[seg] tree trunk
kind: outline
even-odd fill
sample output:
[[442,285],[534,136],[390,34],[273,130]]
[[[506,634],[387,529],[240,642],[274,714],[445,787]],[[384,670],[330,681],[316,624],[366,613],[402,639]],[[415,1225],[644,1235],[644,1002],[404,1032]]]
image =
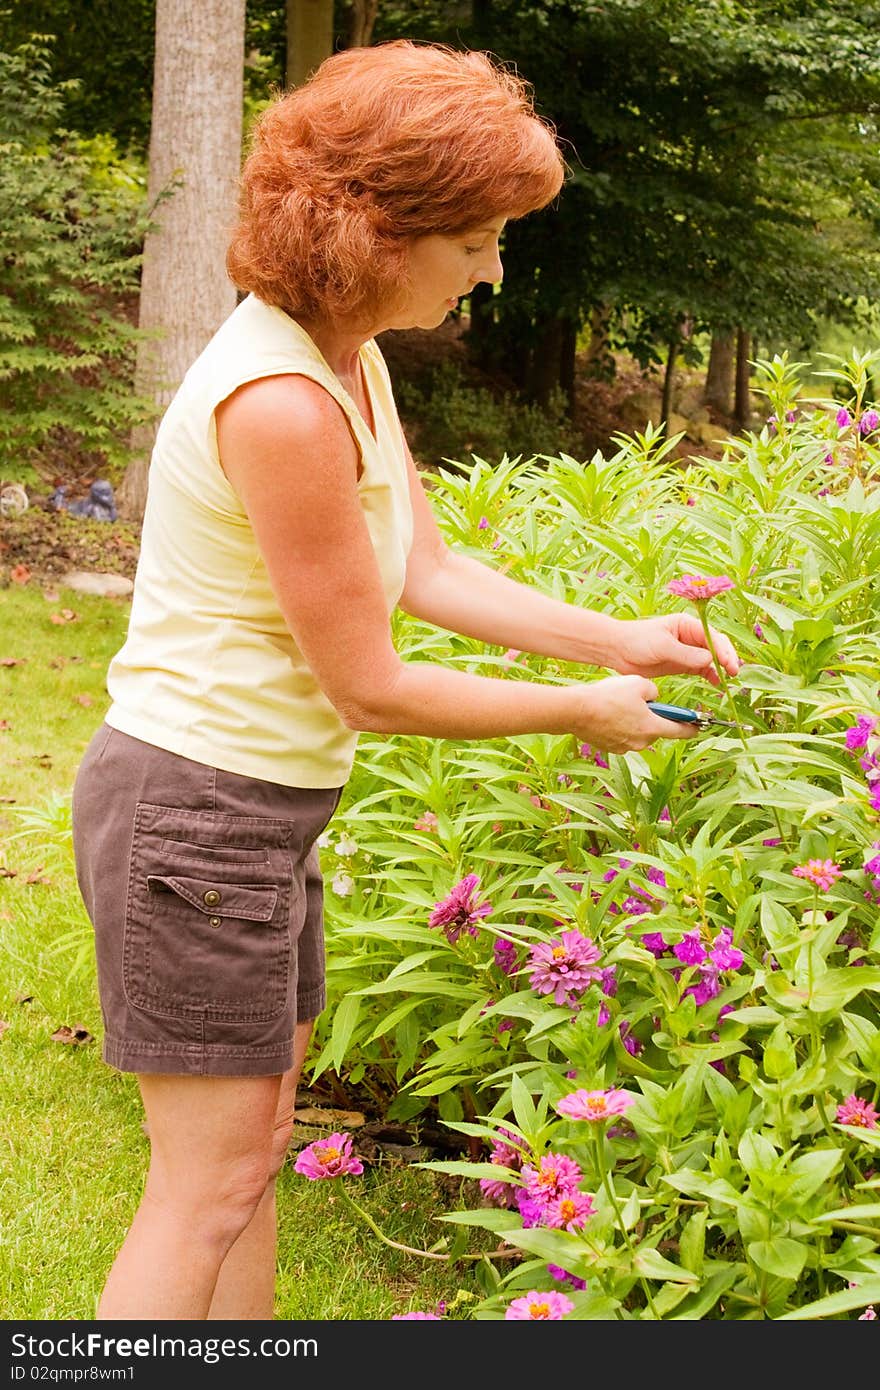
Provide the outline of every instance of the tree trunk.
[[739,429],[743,430],[748,428],[752,413],[749,387],[750,375],[751,335],[747,330],[740,328],[737,331],[734,414],[734,419]]
[[675,367],[681,343],[681,336],[677,333],[669,340],[666,367],[664,375],[661,408],[661,417],[665,436],[669,436],[669,418],[673,412],[674,400],[673,401]]
[[348,47],[368,46],[371,42],[373,30],[379,6],[379,0],[351,0],[351,10],[349,18],[348,37]]
[[610,305],[605,304],[593,305],[590,316],[590,336],[585,363],[587,375],[602,378],[613,376],[614,363],[609,344],[609,333],[611,313]]
[[470,319],[466,337],[466,342],[469,355],[479,365],[485,368],[488,364],[490,328],[494,320],[494,286],[487,282],[479,282],[472,290],[470,296]]
[[526,382],[526,393],[531,400],[545,409],[549,403],[551,392],[559,384],[562,358],[563,323],[561,317],[555,316],[538,321],[535,327]]
[[[149,153],[149,197],[151,206],[170,185],[171,193],[157,204],[155,228],[145,238],[139,305],[139,327],[153,335],[138,347],[135,392],[153,398],[160,413],[167,407],[188,368],[236,304],[236,292],[225,270],[228,230],[234,218],[242,136],[245,0],[157,0],[152,118]],[[131,432],[133,457],[119,491],[119,514],[133,520],[142,518],[146,500],[148,465],[157,426],[155,422]]]
[[286,0],[286,86],[290,88],[302,85],[325,58],[333,53],[334,20],[334,9],[333,0]]
[[727,417],[731,414],[734,374],[734,335],[732,331],[721,333],[713,333],[711,344],[703,397],[703,403],[714,408],[721,414]]

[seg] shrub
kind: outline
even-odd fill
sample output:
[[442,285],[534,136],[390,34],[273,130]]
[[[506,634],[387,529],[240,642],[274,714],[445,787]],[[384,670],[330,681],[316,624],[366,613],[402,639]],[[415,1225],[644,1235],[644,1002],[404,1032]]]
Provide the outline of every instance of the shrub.
[[567,417],[565,397],[561,391],[555,394],[547,410],[520,400],[509,393],[497,395],[487,388],[467,385],[461,367],[454,362],[442,362],[421,381],[400,380],[395,390],[401,414],[407,418],[415,449],[421,462],[430,467],[452,462],[454,457],[477,455],[485,459],[498,460],[504,455],[531,458],[550,442],[554,453],[569,451],[578,453],[581,446],[580,436]]
[[146,227],[143,191],[133,166],[117,161],[108,140],[85,141],[57,125],[67,84],[52,85],[47,48],[38,39],[0,56],[0,260],[4,266],[0,303],[0,478],[24,482],[68,472],[73,458],[80,473],[114,472],[126,462],[128,429],[151,414],[154,406],[132,395],[133,355],[138,332],[129,320],[129,307],[137,291],[141,240]]

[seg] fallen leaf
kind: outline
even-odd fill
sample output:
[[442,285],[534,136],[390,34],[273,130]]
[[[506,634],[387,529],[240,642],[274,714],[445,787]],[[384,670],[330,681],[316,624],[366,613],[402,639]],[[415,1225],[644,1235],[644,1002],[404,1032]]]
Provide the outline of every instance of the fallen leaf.
[[0,666],[7,667],[13,667],[23,663],[28,659],[24,658],[20,658],[4,657],[0,659]]
[[33,1002],[34,995],[21,993],[15,996],[14,1002],[18,1005],[22,1005]]
[[67,608],[61,610],[50,614],[50,620],[53,624],[62,625],[69,622],[78,621],[78,615],[75,611]]
[[0,1038],[10,1027],[9,1023],[4,1020],[0,1019]]
[[43,875],[43,870],[45,866],[41,864],[35,870],[28,874],[24,880],[26,884],[51,884],[51,880]]
[[51,1040],[66,1044],[79,1045],[85,1045],[94,1041],[93,1037],[83,1026],[70,1027],[62,1024],[51,1036]]
[[21,585],[26,585],[29,581],[31,577],[31,571],[25,564],[19,563],[10,569],[10,579],[15,583]]
[[305,1124],[324,1125],[330,1127],[338,1125],[350,1128],[355,1128],[365,1124],[365,1116],[362,1112],[334,1109],[322,1109],[311,1106],[294,1110],[294,1119]]
[[0,866],[0,878],[13,878],[17,876],[17,871],[11,870],[4,866]]
[[0,731],[8,731],[12,729],[12,725],[8,721],[4,719],[0,719]]
[[58,602],[59,594],[57,590],[51,589],[45,589],[43,592],[43,596],[47,602]]
[[79,694],[74,697],[78,703],[85,707],[90,707],[93,703],[93,697],[89,694],[84,692]]

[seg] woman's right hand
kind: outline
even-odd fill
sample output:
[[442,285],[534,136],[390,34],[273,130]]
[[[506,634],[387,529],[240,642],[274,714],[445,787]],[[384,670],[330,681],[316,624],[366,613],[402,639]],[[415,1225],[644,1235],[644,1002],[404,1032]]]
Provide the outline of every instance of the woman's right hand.
[[587,742],[597,751],[618,753],[641,750],[653,744],[658,738],[687,739],[698,733],[697,725],[678,723],[655,714],[649,709],[647,702],[658,698],[658,690],[653,682],[641,676],[626,675],[607,677],[578,687],[580,713],[576,727],[571,730],[579,740]]

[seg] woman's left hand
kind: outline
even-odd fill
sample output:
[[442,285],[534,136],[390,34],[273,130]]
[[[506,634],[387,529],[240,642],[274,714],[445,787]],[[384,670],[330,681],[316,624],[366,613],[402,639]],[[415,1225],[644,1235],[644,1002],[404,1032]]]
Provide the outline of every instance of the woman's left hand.
[[[620,674],[638,674],[651,679],[668,674],[692,674],[706,679],[717,687],[720,683],[699,617],[685,611],[646,619],[623,620],[618,643],[607,664]],[[711,640],[719,663],[728,675],[736,676],[741,664],[729,639],[710,625]]]

